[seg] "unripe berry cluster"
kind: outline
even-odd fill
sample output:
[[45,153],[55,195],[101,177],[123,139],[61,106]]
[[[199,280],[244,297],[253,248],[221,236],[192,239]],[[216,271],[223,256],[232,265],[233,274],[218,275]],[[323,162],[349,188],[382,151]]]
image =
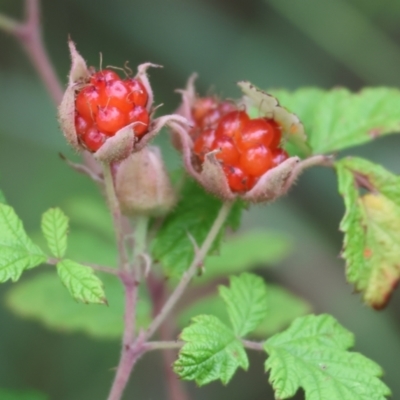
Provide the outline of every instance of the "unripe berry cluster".
[[133,134],[139,139],[148,132],[148,129],[150,117],[146,107],[149,97],[147,91],[139,78],[127,78],[123,81],[117,73],[111,70],[101,70],[91,75],[89,83],[78,92],[75,101],[75,127],[79,142],[90,151],[96,152],[108,138],[114,136],[117,131],[129,124],[137,122],[132,128]]
[[192,108],[192,116],[194,123],[194,127],[190,133],[194,141],[193,150],[200,162],[204,161],[205,154],[218,149],[215,156],[222,166],[230,188],[234,192],[245,192],[251,189],[262,175],[288,158],[286,151],[279,147],[282,135],[282,129],[273,119],[263,118],[251,119],[245,111],[241,110],[233,103],[216,99],[211,97],[197,99]]

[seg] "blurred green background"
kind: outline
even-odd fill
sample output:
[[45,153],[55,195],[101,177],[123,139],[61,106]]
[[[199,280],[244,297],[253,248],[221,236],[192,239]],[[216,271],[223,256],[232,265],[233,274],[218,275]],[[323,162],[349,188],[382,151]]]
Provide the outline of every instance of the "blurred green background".
[[[188,76],[195,71],[199,73],[198,89],[204,92],[211,89],[224,96],[239,97],[236,81],[246,79],[264,88],[279,87],[294,89],[303,86],[319,86],[325,88],[344,86],[354,90],[370,85],[400,86],[400,2],[388,0],[125,0],[44,0],[42,4],[44,38],[60,79],[65,82],[69,64],[66,40],[69,33],[90,64],[97,66],[102,51],[105,65],[122,65],[128,59],[131,66],[148,61],[163,65],[164,69],[150,71],[157,103],[164,103],[163,113],[172,112],[180,101],[174,90],[183,87]],[[398,377],[398,361],[400,357],[400,294],[396,293],[386,310],[379,312],[368,310],[345,281],[343,261],[339,257],[342,235],[337,231],[343,208],[333,171],[316,169],[306,173],[287,197],[272,205],[253,208],[244,215],[244,229],[259,226],[287,234],[295,241],[292,254],[267,276],[272,280],[278,282],[309,301],[318,313],[329,312],[356,335],[356,349],[381,364],[385,371],[385,381],[393,391],[395,399],[400,397],[400,381]],[[0,32],[0,187],[32,233],[38,229],[41,214],[49,207],[66,204],[71,197],[97,196],[96,187],[88,179],[73,172],[58,158],[58,151],[77,159],[66,144],[58,127],[55,108],[23,51],[12,37]],[[21,320],[1,305],[0,314],[0,387],[38,389],[57,400],[89,400],[106,398],[120,351],[120,342],[95,340],[80,334],[63,335],[47,330],[38,323]],[[240,372],[226,388],[217,382],[199,390],[188,384],[192,399],[273,399],[272,393],[262,369],[262,356],[255,353],[249,373]],[[166,399],[160,355],[151,353],[140,361],[130,382],[126,399]],[[399,153],[400,137],[393,135],[347,152],[360,155],[381,163],[394,172],[400,173]],[[179,165],[179,158],[170,145],[166,134],[157,141],[162,146],[168,165],[172,169]],[[0,11],[17,18],[22,15],[22,1],[1,0]],[[4,296],[11,284],[0,286],[0,301]]]

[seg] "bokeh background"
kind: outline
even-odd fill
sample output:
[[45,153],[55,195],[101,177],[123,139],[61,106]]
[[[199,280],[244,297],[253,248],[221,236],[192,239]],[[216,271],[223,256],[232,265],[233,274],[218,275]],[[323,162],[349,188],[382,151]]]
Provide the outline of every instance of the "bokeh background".
[[[400,86],[400,2],[391,0],[56,0],[43,0],[42,5],[44,39],[61,81],[65,82],[69,64],[66,40],[70,34],[89,63],[97,66],[102,51],[105,65],[123,65],[127,59],[132,67],[147,60],[162,65],[164,69],[150,71],[157,103],[164,103],[163,112],[172,112],[179,102],[179,97],[173,90],[183,87],[188,76],[195,71],[199,74],[198,89],[204,92],[211,89],[224,96],[239,97],[236,81],[246,79],[264,88],[279,87],[294,89],[304,86],[334,87],[344,86],[356,91],[365,86]],[[315,312],[329,312],[356,335],[356,349],[381,364],[385,371],[385,381],[393,391],[395,399],[400,398],[400,381],[398,377],[398,361],[400,357],[400,294],[395,294],[388,308],[378,313],[368,309],[345,281],[343,261],[339,258],[342,236],[337,227],[343,214],[342,200],[337,192],[335,175],[331,170],[315,169],[304,174],[289,196],[272,205],[253,208],[244,215],[244,229],[257,226],[283,233],[292,238],[294,244],[291,254],[268,274],[269,279],[280,283],[311,303]],[[23,51],[12,37],[0,32],[0,187],[23,220],[28,231],[37,232],[41,215],[48,207],[65,204],[72,197],[96,197],[96,187],[84,177],[73,172],[58,158],[58,151],[76,159],[63,139],[56,120],[56,109]],[[106,398],[120,351],[120,342],[95,340],[82,334],[65,334],[49,331],[38,323],[17,318],[4,306],[3,297],[12,284],[0,286],[0,387],[37,389],[57,400],[89,400]],[[202,389],[187,384],[192,399],[273,399],[272,393],[262,369],[262,356],[255,354],[249,373],[240,372],[227,387],[214,383]],[[148,399],[166,399],[160,355],[148,354],[137,366],[125,398]],[[400,136],[392,135],[347,152],[360,155],[381,163],[394,172],[400,173],[399,153]],[[169,168],[175,169],[180,162],[165,133],[159,140]],[[0,11],[17,18],[22,15],[22,1],[0,0]]]

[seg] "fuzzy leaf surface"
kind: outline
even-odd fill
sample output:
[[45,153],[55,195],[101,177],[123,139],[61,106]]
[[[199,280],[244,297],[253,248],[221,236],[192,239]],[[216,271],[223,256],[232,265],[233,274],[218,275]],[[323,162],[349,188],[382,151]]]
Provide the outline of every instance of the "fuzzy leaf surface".
[[0,282],[4,282],[10,279],[14,282],[18,280],[24,270],[34,267],[44,262],[47,258],[40,248],[33,243],[24,230],[22,222],[16,214],[13,208],[5,204],[0,204]]
[[341,150],[368,142],[380,136],[400,131],[400,90],[382,87],[376,88],[366,88],[357,93],[353,93],[346,89],[342,88],[327,91],[315,88],[303,88],[293,92],[282,90],[271,90],[270,93],[278,98],[280,104],[297,114],[304,125],[306,133],[314,154],[329,153]]
[[269,356],[265,364],[266,371],[270,371],[270,381],[274,389],[276,398],[285,399],[293,397],[299,388],[304,388],[306,400],[383,400],[391,394],[390,390],[378,377],[382,375],[382,369],[374,362],[359,353],[346,351],[355,344],[353,335],[343,327],[330,315],[323,315],[317,316],[312,315],[299,318],[285,331],[275,335],[266,341],[264,347]]
[[[340,192],[344,198],[346,211],[339,228],[344,232],[344,249],[342,255],[346,262],[346,273],[348,281],[355,285],[356,290],[362,291],[364,300],[368,304],[373,307],[379,309],[386,305],[400,277],[400,213],[400,178],[378,165],[359,158],[347,158],[336,163]],[[360,185],[365,187],[371,192],[361,196],[358,189]]]
[[73,297],[78,301],[85,303],[92,303],[107,304],[107,302],[103,288],[103,283],[94,273],[90,267],[84,266],[72,260],[65,259],[59,262],[57,265],[58,274],[62,282],[66,287],[71,295]]
[[267,289],[263,279],[253,274],[243,273],[239,276],[230,276],[230,287],[222,286],[219,287],[219,293],[226,305],[228,314],[235,333],[238,337],[243,337],[257,328],[266,316],[268,311],[267,294]]
[[183,330],[180,336],[186,342],[180,351],[178,360],[174,364],[174,370],[182,380],[194,380],[197,384],[201,386],[218,379],[227,384],[239,367],[247,370],[249,364],[247,355],[242,344],[236,337],[233,331],[224,324],[216,317],[209,315],[201,315],[194,318],[191,325]]
[[[222,205],[220,200],[205,192],[196,182],[188,179],[185,183],[181,195],[181,200],[175,208],[173,212],[166,217],[163,224],[152,243],[151,248],[152,255],[154,259],[160,261],[167,276],[178,277],[188,268],[194,256],[194,247],[189,235],[194,239],[199,246],[203,243]],[[225,225],[233,228],[237,228],[239,223],[242,205],[239,201],[233,207]],[[212,247],[211,252],[218,249],[222,239],[224,228],[221,231],[215,240]]]
[[267,265],[279,263],[290,251],[291,247],[291,242],[288,237],[278,232],[265,231],[261,230],[254,230],[235,236],[227,238],[221,245],[220,251],[218,255],[211,255],[207,259],[204,265],[204,271],[202,275],[194,279],[193,284],[203,284],[211,281],[218,277],[242,272],[259,265]]
[[[6,293],[6,305],[19,317],[37,321],[49,329],[66,333],[81,332],[95,338],[106,340],[119,340],[123,332],[124,292],[121,283],[117,277],[107,274],[101,274],[101,278],[104,285],[108,303],[108,307],[104,307],[98,304],[85,305],[71,300],[70,294],[66,291],[57,275],[52,272],[44,272],[14,286]],[[137,306],[137,321],[138,329],[147,327],[151,318],[151,305],[148,294],[142,284],[139,288],[139,300]]]
[[53,255],[58,258],[63,258],[67,249],[68,218],[61,209],[57,208],[51,208],[43,214],[41,226],[43,234],[47,242],[49,248]]

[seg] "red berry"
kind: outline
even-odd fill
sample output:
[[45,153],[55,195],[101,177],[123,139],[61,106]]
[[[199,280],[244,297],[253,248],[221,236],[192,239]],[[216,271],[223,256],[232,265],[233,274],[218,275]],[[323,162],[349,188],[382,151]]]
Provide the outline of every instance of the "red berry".
[[206,154],[211,151],[212,147],[215,137],[215,130],[211,129],[202,132],[195,141],[194,144],[193,150],[195,154],[199,157],[201,161],[204,161],[205,154]]
[[221,115],[223,116],[233,111],[235,111],[237,110],[237,106],[232,102],[228,101],[222,101],[218,106],[218,110],[219,110]]
[[128,93],[128,100],[137,106],[141,106],[145,107],[147,103],[148,99],[148,94],[145,87],[144,86],[138,79],[132,78],[130,78],[125,81],[125,86],[127,87]]
[[119,108],[123,112],[127,112],[131,111],[133,107],[133,103],[128,97],[130,93],[124,82],[118,79],[116,80],[108,81],[105,86],[105,95],[107,99],[107,106],[111,106]]
[[242,132],[236,133],[234,138],[237,146],[240,151],[245,151],[252,148],[262,145],[266,147],[270,147],[272,142],[276,141],[276,137],[278,134],[278,145],[280,140],[280,131],[276,131],[273,125],[266,120],[260,118],[258,119],[249,120],[243,127]]
[[95,73],[91,76],[90,83],[94,85],[99,87],[112,80],[116,80],[120,79],[118,74],[114,71],[105,69],[106,70],[102,70]]
[[129,112],[128,117],[128,122],[129,124],[135,122],[140,122],[140,125],[139,123],[133,126],[133,131],[135,132],[136,136],[140,137],[147,133],[150,120],[149,115],[147,111],[144,107],[140,106],[136,106]]
[[203,129],[215,129],[221,118],[221,114],[219,110],[216,108],[208,110],[201,121],[200,120],[199,126]]
[[218,104],[218,102],[216,98],[212,97],[207,97],[203,98],[200,98],[196,100],[194,105],[192,109],[192,114],[193,118],[196,123],[196,124],[201,125],[202,121],[205,116],[209,111],[217,108]]
[[104,108],[100,108],[98,113],[96,117],[96,123],[99,130],[105,133],[110,136],[113,136],[118,130],[127,125],[128,122],[126,114],[124,113],[118,108],[114,106],[109,106]]
[[280,148],[276,148],[278,149],[274,149],[270,152],[272,153],[273,165],[276,166],[278,165],[284,161],[289,158],[289,157],[288,153],[284,150]]
[[234,111],[227,114],[221,118],[218,124],[216,131],[216,137],[220,137],[225,136],[232,138],[236,136],[240,135],[243,128],[250,121],[248,115],[243,111]]
[[234,192],[244,192],[250,190],[254,185],[257,179],[248,175],[243,172],[243,170],[238,167],[232,166],[223,166],[223,170],[227,179],[229,187]]
[[269,147],[273,149],[278,147],[280,144],[280,143],[282,136],[282,128],[275,120],[271,119],[266,119],[267,122],[273,127],[274,131],[274,137]]
[[76,113],[75,118],[75,125],[76,133],[79,135],[84,135],[89,128],[92,124],[92,122],[89,122],[82,117],[79,113]]
[[223,163],[227,165],[236,165],[239,161],[240,154],[239,153],[231,138],[227,136],[222,136],[218,137],[216,133],[215,135],[216,137],[212,145],[212,150],[220,149],[220,151],[216,154],[216,158]]
[[105,99],[98,89],[94,86],[87,86],[82,89],[78,94],[76,98],[75,105],[76,109],[81,116],[87,120],[93,120],[97,114],[99,106],[105,106]]
[[273,161],[271,150],[263,146],[260,146],[252,148],[243,151],[240,157],[240,166],[246,174],[258,177],[262,175],[274,166]]
[[106,135],[94,127],[92,127],[88,129],[88,131],[82,136],[82,140],[85,145],[86,145],[87,149],[93,152],[97,151],[102,145],[105,141],[107,137]]

